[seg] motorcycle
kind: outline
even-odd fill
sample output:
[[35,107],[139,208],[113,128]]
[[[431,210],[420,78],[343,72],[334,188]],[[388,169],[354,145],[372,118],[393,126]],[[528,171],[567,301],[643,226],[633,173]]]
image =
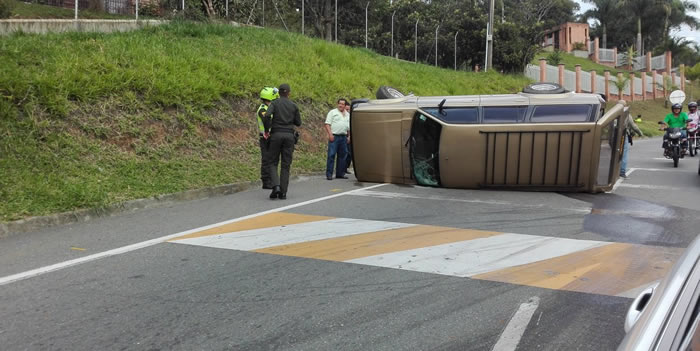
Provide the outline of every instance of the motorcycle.
[[[678,167],[679,159],[684,158],[686,151],[687,139],[682,137],[682,130],[686,128],[665,128],[666,134],[664,144],[664,157],[669,159],[673,159],[674,167]],[[660,125],[664,122],[659,122]]]
[[698,129],[698,124],[694,122],[689,122],[687,131],[688,137],[688,149],[691,157],[694,157],[698,153],[698,149],[700,149],[700,137]]

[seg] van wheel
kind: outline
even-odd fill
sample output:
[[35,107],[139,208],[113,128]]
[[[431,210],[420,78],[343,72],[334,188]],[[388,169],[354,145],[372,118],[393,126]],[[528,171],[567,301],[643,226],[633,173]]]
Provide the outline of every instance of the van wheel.
[[556,94],[565,93],[566,91],[562,86],[556,83],[534,83],[530,84],[523,89],[523,93],[534,94]]
[[396,89],[392,87],[386,86],[380,86],[376,93],[376,98],[379,99],[391,99],[404,97],[405,95]]

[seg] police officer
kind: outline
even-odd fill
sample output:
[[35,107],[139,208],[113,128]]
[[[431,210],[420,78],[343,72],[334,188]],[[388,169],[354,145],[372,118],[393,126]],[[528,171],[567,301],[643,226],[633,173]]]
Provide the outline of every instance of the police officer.
[[265,133],[265,129],[263,119],[271,102],[279,97],[278,88],[265,87],[260,92],[260,97],[262,102],[256,111],[259,135],[259,143],[261,154],[261,180],[263,189],[272,189],[273,187],[270,171],[269,156],[269,134]]
[[[280,98],[273,101],[270,105],[267,112],[263,118],[265,133],[270,133],[270,169],[273,187],[270,198],[286,199],[288,187],[290,170],[293,156],[295,141],[295,134],[294,126],[301,126],[301,119],[299,109],[289,98],[291,90],[287,83],[280,85],[279,90]],[[278,175],[276,166],[280,159],[281,156],[281,165],[280,174]]]

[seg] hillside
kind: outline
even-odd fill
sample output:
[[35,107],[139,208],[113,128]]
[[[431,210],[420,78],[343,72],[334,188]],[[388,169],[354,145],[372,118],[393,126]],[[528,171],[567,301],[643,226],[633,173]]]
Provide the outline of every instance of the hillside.
[[19,34],[0,40],[0,196],[0,221],[90,207],[202,187],[257,179],[259,166],[254,113],[259,101],[256,95],[263,86],[276,86],[286,81],[292,88],[292,99],[300,103],[304,125],[292,168],[295,173],[318,172],[325,168],[325,141],[320,125],[338,97],[372,97],[379,85],[390,85],[418,95],[507,93],[519,91],[528,81],[522,76],[459,72],[399,61],[361,49],[355,49],[280,31],[179,22],[134,32],[113,34],[73,33],[38,35]]

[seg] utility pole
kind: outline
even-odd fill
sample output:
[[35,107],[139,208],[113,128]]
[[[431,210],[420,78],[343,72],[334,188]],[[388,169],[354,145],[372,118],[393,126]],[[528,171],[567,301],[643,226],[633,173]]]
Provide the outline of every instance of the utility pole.
[[265,1],[263,0],[262,3],[262,27],[265,27]]
[[455,34],[454,41],[454,70],[458,69],[457,68],[457,37],[459,33],[459,31],[458,30]]
[[414,47],[414,63],[417,63],[417,28],[419,19],[416,20],[415,28],[415,32]]
[[335,0],[335,42],[337,43],[338,24],[337,16],[338,12],[338,2],[339,1]]
[[437,68],[438,62],[438,32],[440,25],[438,24],[435,31],[435,65]]
[[368,7],[370,3],[371,2],[367,2],[367,3],[365,11],[365,48],[369,47],[368,46]]
[[304,35],[305,15],[305,11],[304,4],[305,0],[302,0],[301,17],[302,28],[301,29],[302,35]]
[[226,0],[225,11],[225,16],[228,21],[228,5],[229,1],[227,0]]
[[394,16],[396,12],[395,10],[392,14],[391,19],[391,55],[392,59],[394,56],[394,52],[393,48],[394,42],[394,35],[393,37],[394,31]]
[[485,72],[492,68],[493,44],[493,38],[494,16],[494,12],[495,0],[489,0],[489,23],[487,29],[487,42],[486,59]]

